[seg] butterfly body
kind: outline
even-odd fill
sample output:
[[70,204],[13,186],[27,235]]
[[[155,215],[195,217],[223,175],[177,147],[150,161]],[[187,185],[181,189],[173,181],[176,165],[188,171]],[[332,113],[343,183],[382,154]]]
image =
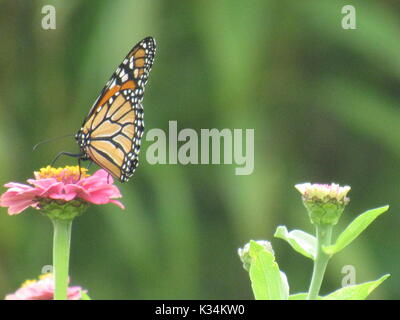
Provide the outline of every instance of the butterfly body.
[[138,165],[138,158],[141,140],[144,130],[144,124],[143,117],[144,113],[142,103],[144,91],[154,59],[156,45],[154,38],[148,37],[134,46],[110,78],[93,105],[75,137],[80,149],[79,160],[92,160],[122,182],[128,181]]

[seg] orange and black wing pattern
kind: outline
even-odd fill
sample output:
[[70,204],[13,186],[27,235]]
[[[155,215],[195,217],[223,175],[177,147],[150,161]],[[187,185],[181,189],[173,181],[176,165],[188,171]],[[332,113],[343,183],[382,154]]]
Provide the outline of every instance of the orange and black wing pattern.
[[142,102],[145,87],[154,59],[156,46],[155,41],[152,37],[147,37],[134,46],[113,74],[90,110],[81,128],[76,135],[76,139],[80,147],[84,159],[90,159],[122,182],[128,181],[138,165],[138,156],[140,149],[141,139],[144,131],[143,110]]

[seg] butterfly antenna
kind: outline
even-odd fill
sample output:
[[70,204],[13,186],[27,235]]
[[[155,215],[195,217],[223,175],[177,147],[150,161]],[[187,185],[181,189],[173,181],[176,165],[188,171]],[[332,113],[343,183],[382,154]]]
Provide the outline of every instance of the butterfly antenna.
[[44,140],[38,143],[33,146],[33,151],[34,151],[41,145],[58,140],[64,138],[69,137],[74,135],[72,134],[65,134],[67,135],[59,136],[57,137]]

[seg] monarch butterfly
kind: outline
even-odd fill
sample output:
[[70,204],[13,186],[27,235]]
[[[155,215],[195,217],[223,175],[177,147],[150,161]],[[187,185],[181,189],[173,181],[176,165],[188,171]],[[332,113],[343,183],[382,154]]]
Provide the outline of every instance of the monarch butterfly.
[[77,157],[80,166],[80,160],[90,160],[104,169],[110,174],[122,182],[128,181],[138,165],[138,156],[140,149],[141,140],[144,130],[142,99],[149,73],[154,61],[156,46],[154,38],[147,37],[134,46],[113,74],[94,103],[75,137],[80,149],[80,154],[74,154],[67,152],[61,152],[56,159],[61,155],[66,155]]

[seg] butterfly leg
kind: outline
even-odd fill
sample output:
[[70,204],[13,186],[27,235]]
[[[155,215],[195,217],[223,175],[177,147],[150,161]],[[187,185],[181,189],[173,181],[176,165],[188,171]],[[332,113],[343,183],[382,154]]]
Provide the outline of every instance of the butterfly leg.
[[93,161],[89,160],[89,165],[88,163],[87,169],[89,169],[93,163]]
[[81,159],[79,156],[78,160],[79,174],[78,182],[80,180],[82,175],[81,166]]
[[52,162],[51,165],[53,167],[55,162],[62,156],[64,155],[72,157],[78,158],[79,174],[78,182],[81,178],[82,174],[81,170],[81,166],[82,154],[76,154],[68,152],[60,152],[55,158]]

